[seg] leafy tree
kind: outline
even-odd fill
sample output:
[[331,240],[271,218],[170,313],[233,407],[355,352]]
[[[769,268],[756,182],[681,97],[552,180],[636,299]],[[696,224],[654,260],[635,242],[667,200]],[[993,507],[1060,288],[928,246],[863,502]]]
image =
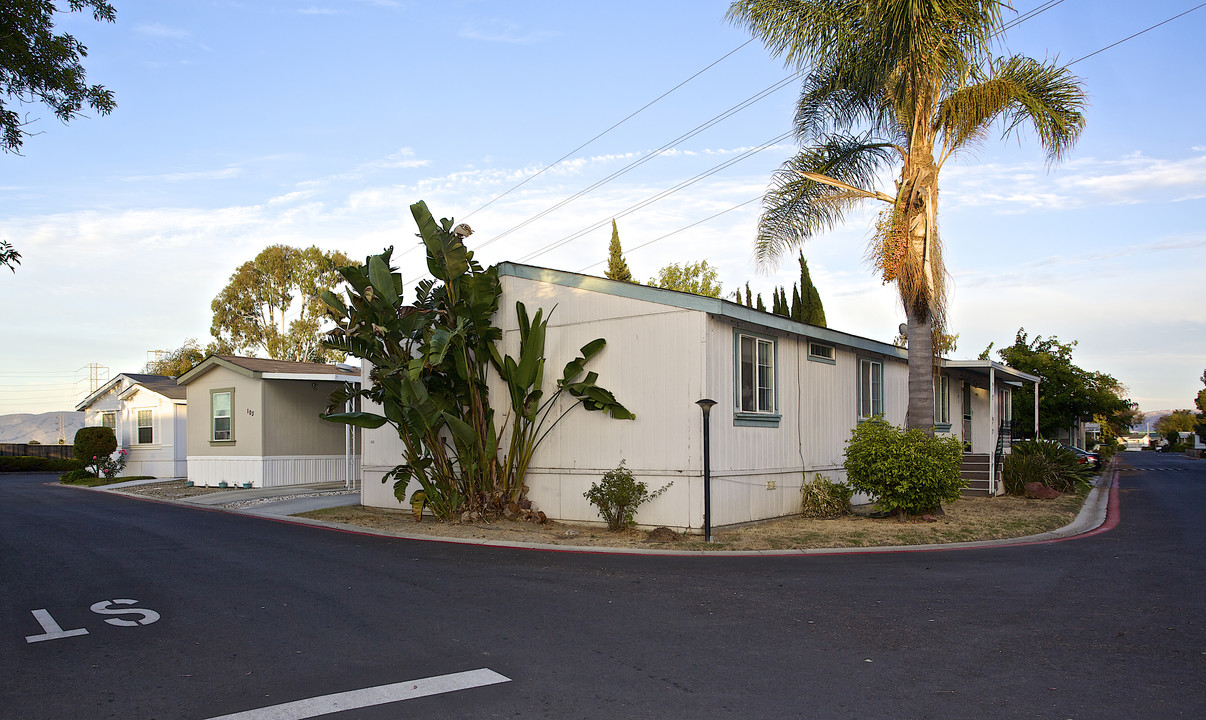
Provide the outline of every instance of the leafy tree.
[[623,255],[616,223],[613,218],[612,225],[612,234],[609,249],[608,267],[605,273],[606,278],[628,282],[635,282]]
[[[1091,419],[1102,423],[1103,429],[1108,426],[1113,436],[1125,434],[1138,413],[1137,405],[1125,397],[1125,388],[1113,377],[1104,373],[1086,371],[1073,363],[1072,353],[1078,342],[1062,343],[1054,336],[1047,338],[1038,335],[1031,341],[1023,328],[1016,333],[1014,344],[997,351],[1001,360],[1011,367],[1041,377],[1042,381],[1039,385],[1039,433],[1045,437],[1053,437],[1059,430],[1068,429],[1076,422]],[[1027,385],[1014,391],[1014,407],[1034,407],[1034,387]],[[981,357],[987,359],[987,349]]]
[[696,262],[690,262],[680,265],[675,262],[660,269],[657,277],[650,280],[647,284],[651,286],[685,292],[709,297],[720,298],[722,293],[722,286],[719,280],[718,271],[705,260]]
[[[393,248],[339,271],[347,281],[346,300],[326,289],[321,296],[338,322],[324,342],[330,348],[365,359],[373,366],[369,387],[348,386],[332,395],[332,409],[357,396],[380,404],[383,414],[360,411],[325,415],[326,420],[371,428],[392,425],[405,445],[404,461],[382,479],[394,478],[395,497],[403,501],[410,480],[420,483],[427,504],[440,519],[452,519],[461,511],[488,514],[519,510],[525,492],[524,479],[533,454],[552,427],[576,406],[620,419],[635,418],[611,393],[597,384],[597,374],[584,368],[606,346],[602,337],[584,345],[580,355],[565,365],[550,394],[543,387],[547,317],[540,309],[530,318],[522,302],[516,304],[519,329],[519,356],[502,355],[497,345],[503,333],[494,323],[502,291],[496,267],[482,268],[461,240],[471,231],[447,218],[436,222],[423,201],[410,206],[427,253],[427,265],[434,279],[419,282],[413,305],[403,305],[401,276],[390,265]],[[488,373],[493,370],[507,388],[509,404],[499,427],[489,395]]]
[[1195,420],[1194,414],[1191,410],[1185,409],[1180,410],[1176,410],[1171,413],[1160,418],[1154,426],[1154,430],[1167,437],[1169,433],[1194,432]]
[[[1202,442],[1206,443],[1206,387],[1196,395],[1195,403],[1199,411],[1196,415],[1197,424],[1195,426],[1194,431]],[[1206,371],[1204,371],[1201,380],[1206,386]]]
[[51,0],[6,0],[0,6],[0,126],[4,134],[0,144],[6,152],[18,154],[26,137],[32,135],[27,129],[31,121],[23,117],[8,104],[22,105],[42,103],[65,123],[76,117],[86,106],[105,116],[115,107],[113,93],[100,85],[87,85],[81,59],[87,56],[87,48],[68,33],[54,34],[55,13],[83,11],[90,6],[94,20],[113,22],[116,14],[112,5],[104,0],[68,0],[65,9]]
[[322,291],[334,289],[342,279],[337,269],[352,263],[341,251],[325,252],[315,246],[299,249],[283,245],[272,245],[260,252],[253,260],[243,264],[231,277],[228,284],[210,304],[214,314],[210,331],[217,341],[210,347],[222,354],[264,354],[273,359],[297,361],[327,362],[343,358],[337,351],[320,345],[320,333],[326,317],[326,308],[319,296]]
[[205,358],[206,354],[195,338],[188,338],[180,347],[170,351],[156,359],[147,363],[146,373],[174,377],[179,377]]
[[[761,263],[774,264],[786,250],[841,223],[847,213],[868,199],[887,204],[875,227],[871,255],[885,282],[895,282],[908,320],[909,354],[908,426],[933,433],[934,418],[932,329],[945,321],[946,275],[938,232],[938,177],[947,161],[977,147],[998,119],[1008,136],[1025,125],[1031,126],[1052,164],[1067,154],[1083,129],[1086,99],[1080,82],[1068,69],[1022,56],[993,57],[990,42],[1001,31],[1003,2],[955,0],[738,0],[729,7],[728,19],[748,29],[789,66],[807,71],[795,117],[796,136],[807,145],[777,171],[767,194],[756,237],[756,253]],[[883,170],[897,171],[896,187],[887,193],[877,189]]]
[[20,253],[14,249],[10,243],[6,241],[0,241],[0,265],[8,267],[11,271],[15,273],[15,265],[20,264]]

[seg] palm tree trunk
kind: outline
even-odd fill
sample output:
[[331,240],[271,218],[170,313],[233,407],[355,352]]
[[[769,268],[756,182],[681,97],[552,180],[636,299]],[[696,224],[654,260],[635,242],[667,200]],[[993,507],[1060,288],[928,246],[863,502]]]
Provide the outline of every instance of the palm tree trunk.
[[907,429],[918,428],[931,437],[934,431],[935,415],[935,403],[933,373],[932,318],[924,307],[919,310],[912,307],[906,301],[908,365],[908,404],[905,423]]

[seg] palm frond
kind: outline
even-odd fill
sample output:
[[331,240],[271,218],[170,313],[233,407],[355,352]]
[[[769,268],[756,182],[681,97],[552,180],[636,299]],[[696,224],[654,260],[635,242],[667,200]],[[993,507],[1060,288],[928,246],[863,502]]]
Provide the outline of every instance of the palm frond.
[[941,104],[936,119],[937,129],[943,134],[950,149],[955,151],[984,134],[992,123],[1000,118],[1004,124],[1004,134],[1008,136],[1024,125],[1032,126],[1047,154],[1048,163],[1055,163],[1062,159],[1075,143],[1085,124],[1084,109],[1088,101],[1080,82],[1067,68],[1045,63],[1023,56],[1012,56],[991,64],[988,72],[976,82],[953,93]]
[[890,165],[896,156],[892,145],[871,140],[869,136],[834,135],[826,138],[825,143],[804,149],[783,164],[772,178],[771,187],[765,195],[755,243],[755,257],[761,266],[773,265],[786,252],[811,237],[842,223],[848,210],[865,200],[875,198],[891,203],[893,198],[873,190],[879,170]]

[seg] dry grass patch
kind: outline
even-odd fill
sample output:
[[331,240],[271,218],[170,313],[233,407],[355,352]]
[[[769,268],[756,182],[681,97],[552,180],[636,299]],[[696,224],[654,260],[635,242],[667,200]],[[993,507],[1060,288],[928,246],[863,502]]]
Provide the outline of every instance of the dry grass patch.
[[358,526],[393,534],[480,540],[490,542],[521,542],[571,546],[727,551],[810,549],[938,544],[1023,537],[1054,530],[1069,524],[1078,514],[1088,490],[1045,501],[1008,496],[993,498],[964,498],[945,506],[946,514],[934,522],[894,519],[873,519],[860,514],[830,519],[788,517],[713,533],[713,543],[705,545],[701,535],[687,535],[671,541],[650,541],[648,531],[635,529],[612,533],[604,527],[552,522],[541,524],[505,521],[471,524],[435,521],[428,518],[416,523],[409,512],[349,506],[306,512],[301,517]]

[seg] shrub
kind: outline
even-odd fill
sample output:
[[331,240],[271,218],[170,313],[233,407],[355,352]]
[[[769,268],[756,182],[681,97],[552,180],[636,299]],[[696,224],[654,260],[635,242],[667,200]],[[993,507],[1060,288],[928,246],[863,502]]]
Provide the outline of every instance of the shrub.
[[1013,444],[1011,453],[1005,457],[1003,468],[1003,482],[1006,492],[1013,495],[1023,495],[1026,483],[1039,482],[1061,493],[1073,492],[1080,484],[1088,482],[1092,474],[1088,467],[1079,463],[1076,455],[1055,441],[1037,439],[1020,441]]
[[91,468],[94,476],[100,476],[101,466],[105,461],[117,448],[116,438],[112,428],[99,426],[80,428],[75,435],[73,451],[75,458]]
[[805,481],[802,485],[802,513],[804,517],[819,518],[829,518],[842,516],[850,513],[850,502],[854,490],[846,484],[833,482],[817,472],[813,481]]
[[60,482],[69,484],[96,478],[97,476],[90,471],[82,468],[73,470],[63,473],[60,477]]
[[674,482],[669,483],[653,493],[649,493],[646,483],[634,479],[622,460],[617,468],[605,473],[601,483],[592,483],[591,489],[583,494],[597,508],[599,513],[607,523],[609,530],[618,531],[629,527],[634,523],[635,513],[639,506],[663,494]]
[[0,472],[24,472],[55,471],[59,472],[81,468],[83,464],[78,461],[69,459],[53,458],[46,458],[31,456],[1,456],[0,461]]
[[847,444],[844,463],[849,484],[853,489],[874,496],[878,509],[916,515],[941,509],[941,502],[958,500],[965,484],[960,474],[962,446],[957,439],[950,437],[930,437],[918,429],[903,431],[878,417],[856,425]]

